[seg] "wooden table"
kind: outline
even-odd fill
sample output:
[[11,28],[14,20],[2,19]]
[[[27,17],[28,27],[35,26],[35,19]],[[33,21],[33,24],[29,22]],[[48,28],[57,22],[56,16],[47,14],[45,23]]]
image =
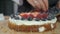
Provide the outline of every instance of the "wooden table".
[[[0,21],[0,34],[60,34],[60,23],[57,22],[57,26],[55,30],[46,32],[41,33],[37,32],[17,32],[13,30],[9,29],[8,24],[8,19],[7,19],[3,21]],[[6,16],[5,18],[7,18]]]

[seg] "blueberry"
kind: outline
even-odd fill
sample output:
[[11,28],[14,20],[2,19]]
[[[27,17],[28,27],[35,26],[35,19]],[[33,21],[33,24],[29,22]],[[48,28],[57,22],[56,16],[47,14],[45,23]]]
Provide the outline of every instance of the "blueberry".
[[47,20],[51,20],[51,18],[47,18]]
[[55,9],[49,9],[48,12],[52,14],[55,14]]
[[49,11],[56,15],[57,14],[59,13],[59,9],[55,7],[52,8],[54,9],[50,9],[53,11]]
[[32,21],[34,19],[32,17],[28,17],[28,21]]
[[13,14],[9,17],[14,18],[16,16]]
[[17,20],[21,19],[18,17],[17,17],[13,17]]
[[51,17],[53,16],[49,15],[48,16],[47,20],[51,20],[52,18]]
[[14,18],[12,14],[10,17],[13,18]]
[[47,21],[44,19],[42,19],[42,21]]
[[38,18],[34,19],[37,21],[40,21],[40,19]]
[[46,21],[46,18],[44,18],[40,20],[45,21]]
[[19,15],[18,11],[16,14],[17,15]]
[[14,13],[13,16],[14,17],[15,17]]
[[47,20],[51,20],[52,19],[51,16],[48,16]]
[[57,8],[54,12],[55,14],[59,13],[59,10]]
[[60,13],[57,11],[55,11],[55,14]]
[[51,17],[53,19],[56,17],[53,17],[55,16]]
[[55,10],[50,10],[50,13],[55,14],[54,11]]
[[49,18],[53,19],[55,18],[55,14],[51,14],[47,17],[51,17]]
[[55,10],[55,14],[58,14],[59,13],[59,9],[57,7]]
[[59,9],[55,7],[53,7],[49,9],[48,12],[48,13],[52,13],[50,14],[57,16],[55,15],[59,14]]
[[26,19],[22,17],[21,20],[25,20]]

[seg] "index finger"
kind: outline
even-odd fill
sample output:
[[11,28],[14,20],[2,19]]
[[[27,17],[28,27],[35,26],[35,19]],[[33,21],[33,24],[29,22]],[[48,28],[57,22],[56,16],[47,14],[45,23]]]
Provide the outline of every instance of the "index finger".
[[35,3],[34,5],[33,0],[27,0],[29,4],[30,4],[34,7],[35,7]]
[[48,0],[43,0],[43,1],[45,5],[47,10],[48,10]]

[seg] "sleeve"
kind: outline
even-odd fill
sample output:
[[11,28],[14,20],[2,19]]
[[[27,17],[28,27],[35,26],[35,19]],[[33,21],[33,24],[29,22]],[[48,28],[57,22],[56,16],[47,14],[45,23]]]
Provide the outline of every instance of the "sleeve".
[[23,0],[11,0],[13,1],[17,4],[19,5],[23,5]]

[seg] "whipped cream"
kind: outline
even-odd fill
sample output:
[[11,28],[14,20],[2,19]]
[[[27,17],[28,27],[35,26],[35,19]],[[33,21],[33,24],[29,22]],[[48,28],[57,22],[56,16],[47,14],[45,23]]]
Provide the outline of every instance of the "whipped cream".
[[56,23],[57,19],[56,16],[55,18],[51,20],[41,21],[42,20],[38,21],[32,20],[33,21],[23,20],[17,20],[10,18],[9,19],[10,23],[12,23],[18,25],[42,25],[51,23],[52,24]]
[[40,27],[39,30],[39,32],[42,32],[46,30],[46,28],[44,27]]

